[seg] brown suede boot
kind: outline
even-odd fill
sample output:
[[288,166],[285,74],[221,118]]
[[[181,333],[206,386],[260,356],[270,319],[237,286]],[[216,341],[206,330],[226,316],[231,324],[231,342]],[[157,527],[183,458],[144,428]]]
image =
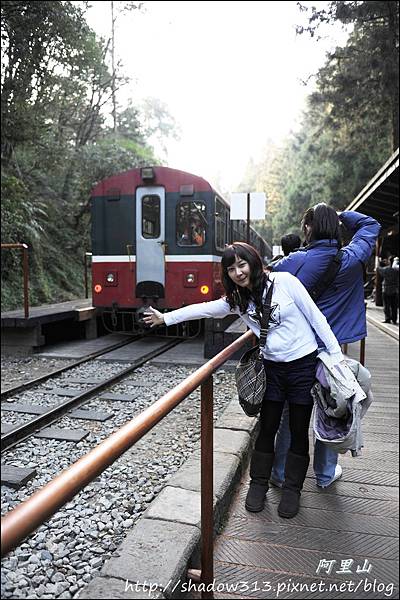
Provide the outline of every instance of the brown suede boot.
[[271,472],[274,459],[274,453],[264,453],[254,450],[251,460],[250,467],[250,475],[251,479],[249,489],[246,497],[245,506],[246,510],[253,512],[260,512],[263,508],[266,494],[268,490],[268,483]]
[[298,513],[299,507],[299,503],[301,492],[307,471],[310,459],[308,455],[306,456],[295,454],[289,451],[287,455],[285,470],[285,480],[282,487],[282,494],[280,503],[278,507],[278,513],[281,517],[288,518],[292,518]]

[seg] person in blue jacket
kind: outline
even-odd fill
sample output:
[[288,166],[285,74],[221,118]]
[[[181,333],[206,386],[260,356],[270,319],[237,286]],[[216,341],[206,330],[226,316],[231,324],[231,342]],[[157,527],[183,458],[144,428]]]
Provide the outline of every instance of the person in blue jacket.
[[[313,288],[327,268],[331,259],[341,247],[340,222],[353,234],[350,244],[342,248],[343,252],[341,267],[334,281],[315,303],[326,318],[335,336],[340,344],[353,343],[367,336],[364,296],[364,286],[363,269],[373,250],[380,230],[380,224],[373,218],[354,211],[345,211],[339,214],[330,206],[322,203],[306,210],[301,224],[307,245],[279,261],[273,268],[273,272],[284,271],[296,276],[309,291]],[[313,465],[318,487],[326,487],[341,477],[343,471],[338,463],[338,454],[317,440],[315,444]],[[284,480],[284,468],[290,443],[290,434],[288,420],[288,407],[283,412],[280,428],[276,437],[274,465],[271,476],[271,483],[281,487]]]

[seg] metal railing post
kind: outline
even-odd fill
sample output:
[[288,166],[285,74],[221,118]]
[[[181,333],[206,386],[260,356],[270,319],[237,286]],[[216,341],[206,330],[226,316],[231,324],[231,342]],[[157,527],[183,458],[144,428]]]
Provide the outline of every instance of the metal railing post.
[[207,586],[211,586],[214,577],[213,558],[213,378],[212,374],[205,382],[201,384],[201,583],[203,583],[205,588],[200,597],[206,599],[214,597],[212,590],[207,591]]
[[23,267],[24,289],[24,314],[25,318],[29,318],[29,298],[28,294],[29,276],[28,250],[28,246],[25,244],[23,244]]
[[[360,342],[360,356],[359,361],[362,366],[365,366],[365,362],[366,344],[366,337],[364,338],[362,338]],[[367,303],[368,302],[364,301],[364,306],[366,312],[367,310]]]
[[366,342],[366,338],[362,338],[360,342],[360,361],[359,359],[360,364],[364,366],[365,364],[365,352]]
[[92,256],[92,253],[88,252],[85,252],[84,259],[84,276],[85,294],[85,298],[87,298],[89,297],[88,292],[88,269],[87,260],[88,256]]

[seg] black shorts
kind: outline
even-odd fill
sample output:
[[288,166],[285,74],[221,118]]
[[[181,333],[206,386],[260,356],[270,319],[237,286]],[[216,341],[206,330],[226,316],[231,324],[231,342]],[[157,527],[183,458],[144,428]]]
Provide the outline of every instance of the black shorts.
[[315,381],[317,357],[317,351],[314,352],[301,358],[288,362],[276,362],[268,360],[264,360],[264,366],[266,373],[266,391],[264,397],[264,401],[283,402],[287,401],[293,404],[309,405],[313,403],[313,399],[311,395],[311,389]]

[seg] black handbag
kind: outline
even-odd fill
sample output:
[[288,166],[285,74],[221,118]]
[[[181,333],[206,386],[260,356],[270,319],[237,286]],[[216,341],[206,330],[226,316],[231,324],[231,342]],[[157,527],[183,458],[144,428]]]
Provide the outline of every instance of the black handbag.
[[271,302],[274,282],[272,281],[262,308],[262,313],[259,344],[245,352],[240,359],[235,372],[236,384],[239,398],[239,402],[246,415],[252,417],[256,416],[260,411],[266,388],[266,377],[263,360],[263,351],[266,341],[269,324],[269,319],[271,311]]

